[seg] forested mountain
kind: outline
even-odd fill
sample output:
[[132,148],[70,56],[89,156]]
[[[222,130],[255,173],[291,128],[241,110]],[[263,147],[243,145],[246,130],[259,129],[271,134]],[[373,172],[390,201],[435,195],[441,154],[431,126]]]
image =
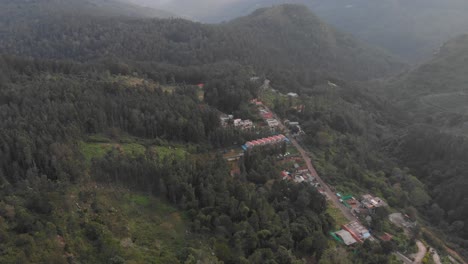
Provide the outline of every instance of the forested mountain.
[[0,14],[2,23],[9,23],[23,21],[34,21],[37,19],[45,19],[49,16],[86,16],[109,17],[120,16],[118,17],[163,18],[167,18],[175,16],[171,13],[153,8],[143,7],[118,0],[29,0],[0,0]]
[[466,159],[468,152],[468,88],[467,83],[468,35],[463,35],[446,43],[430,61],[405,74],[401,75],[384,85],[383,92],[391,102],[409,115],[408,119],[402,120],[402,131],[396,135],[390,148],[400,159],[404,165],[409,167],[420,180],[428,185],[435,202],[427,211],[433,221],[443,230],[460,236],[451,236],[451,239],[461,245],[468,245],[468,217],[467,213],[468,203],[468,196],[465,190],[468,186],[468,170]]
[[[172,0],[160,5],[156,5],[201,21],[210,22],[226,21],[235,17],[247,14],[260,7],[267,7],[275,4],[292,3],[307,5],[310,9],[326,22],[371,44],[382,47],[397,55],[410,61],[426,59],[448,39],[463,33],[468,33],[468,19],[465,14],[468,10],[468,3],[463,0],[381,0],[377,1],[373,0],[262,0],[204,1],[209,3],[207,7],[201,8],[192,1]],[[137,3],[144,3],[150,6],[155,5],[155,1],[141,0],[132,0]]]
[[432,60],[403,75],[394,78],[390,83],[386,85],[384,91],[387,96],[406,111],[410,112],[416,119],[423,123],[434,126],[442,130],[456,133],[466,134],[468,130],[468,87],[466,84],[468,80],[466,73],[468,69],[467,61],[468,57],[468,35],[462,35],[448,42],[442,46]]
[[317,79],[331,76],[354,80],[360,80],[383,76],[401,70],[403,65],[389,55],[358,42],[351,37],[334,30],[323,23],[304,7],[289,5],[266,9],[262,9],[249,16],[228,23],[217,25],[205,25],[180,19],[152,20],[91,17],[86,18],[73,16],[50,15],[38,21],[6,15],[2,17],[0,51],[18,55],[40,58],[69,59],[85,61],[114,57],[129,61],[154,61],[177,65],[201,65],[224,61],[239,62],[260,72],[267,73],[275,72],[274,76],[282,76],[302,85],[309,85]]

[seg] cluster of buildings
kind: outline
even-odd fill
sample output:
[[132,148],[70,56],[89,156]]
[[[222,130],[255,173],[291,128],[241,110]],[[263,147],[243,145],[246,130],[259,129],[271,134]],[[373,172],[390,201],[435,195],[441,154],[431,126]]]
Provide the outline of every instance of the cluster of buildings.
[[263,104],[260,100],[256,99],[253,99],[249,102],[256,105],[257,106],[263,106]]
[[234,119],[234,116],[232,115],[221,115],[220,119],[222,127],[226,127],[230,125],[231,125],[236,128],[239,128],[244,130],[253,128],[254,127],[254,123],[250,120]]
[[242,147],[245,151],[252,149],[256,147],[271,145],[276,145],[284,142],[288,142],[289,141],[287,137],[281,134],[282,135],[278,135],[270,137],[260,139],[246,142]]
[[260,114],[261,115],[263,119],[272,119],[273,117],[273,113],[264,108],[261,108],[260,110],[259,108]]
[[337,231],[332,234],[336,239],[342,242],[346,245],[348,246],[352,245],[356,243],[362,243],[364,240],[369,239],[374,239],[371,235],[368,229],[361,224],[357,221],[353,221],[353,222],[343,225],[341,230]]
[[292,173],[288,171],[283,171],[281,172],[281,176],[283,180],[288,180],[293,181],[297,183],[308,182],[312,184],[313,184],[314,180],[314,179],[308,171],[307,169],[302,171],[297,171],[293,173]]
[[275,130],[280,126],[280,122],[276,119],[274,117],[273,113],[263,106],[263,105],[260,101],[254,100],[253,101],[259,108],[259,110],[260,114],[265,121],[269,127],[270,129]]
[[252,121],[250,120],[234,119],[233,122],[234,127],[244,129],[250,129],[254,126]]
[[371,238],[371,235],[368,229],[361,224],[360,222],[356,221],[349,223],[342,226],[343,229],[350,233],[352,237],[356,239],[357,242],[362,242],[367,239]]
[[359,201],[351,195],[346,195],[344,196],[339,193],[335,195],[337,195],[341,203],[346,207],[351,210],[354,215],[370,215],[375,214],[376,208],[382,207],[386,207],[387,203],[378,197],[375,197],[369,194],[363,195]]
[[271,129],[274,129],[278,127],[280,123],[279,122],[277,119],[267,119],[266,121],[268,125]]
[[375,197],[369,194],[365,194],[367,195],[363,195],[361,201],[361,207],[369,212],[369,214],[373,214],[375,213],[375,209],[381,207],[386,207],[387,205],[387,203],[378,197]]
[[285,120],[284,122],[286,126],[290,129],[294,136],[304,135],[305,133],[302,129],[299,123],[300,122],[288,121],[290,120]]
[[[367,215],[367,218],[371,218],[371,215],[375,213],[375,208],[387,206],[387,204],[381,199],[368,194],[363,195],[359,201],[351,195],[346,195],[344,196],[338,193],[336,195],[340,198],[340,202],[346,207],[351,210],[353,214]],[[336,239],[342,242],[346,245],[352,245],[359,242],[360,243],[367,239],[374,239],[367,228],[363,226],[360,222],[355,221],[342,226],[342,229],[332,234]],[[391,239],[391,235],[387,234],[388,235],[381,238],[382,239]]]
[[295,163],[294,166],[293,172],[288,171],[284,170],[281,172],[281,176],[283,180],[287,180],[296,182],[297,183],[307,182],[315,187],[320,187],[320,183],[319,185],[316,180],[311,174],[308,168],[303,166],[302,168],[298,163]]

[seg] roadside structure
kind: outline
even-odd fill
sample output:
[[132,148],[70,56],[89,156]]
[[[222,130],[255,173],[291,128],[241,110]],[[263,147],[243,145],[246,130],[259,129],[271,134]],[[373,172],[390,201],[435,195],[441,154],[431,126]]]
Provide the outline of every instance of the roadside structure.
[[266,121],[268,125],[271,129],[277,128],[279,125],[279,121],[276,119],[267,119]]
[[351,233],[345,230],[340,230],[334,233],[342,240],[345,245],[349,246],[353,244],[357,243],[357,241],[351,234]]
[[371,238],[371,236],[369,230],[362,225],[362,224],[357,221],[352,221],[354,222],[351,222],[342,226],[344,230],[348,231],[356,241],[360,242],[360,243],[369,238]]
[[365,209],[367,209],[370,214],[374,214],[375,213],[375,209],[381,207],[386,207],[387,205],[387,203],[378,197],[375,197],[369,194],[365,194],[367,195],[363,195],[361,201],[361,207]]

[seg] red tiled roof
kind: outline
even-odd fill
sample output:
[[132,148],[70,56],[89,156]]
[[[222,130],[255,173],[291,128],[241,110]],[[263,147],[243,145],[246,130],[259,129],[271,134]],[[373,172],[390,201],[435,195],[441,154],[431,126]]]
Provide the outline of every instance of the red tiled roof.
[[287,138],[283,135],[276,135],[278,136],[267,137],[269,138],[264,138],[247,142],[244,144],[248,147],[254,146],[267,144],[279,142],[284,139]]

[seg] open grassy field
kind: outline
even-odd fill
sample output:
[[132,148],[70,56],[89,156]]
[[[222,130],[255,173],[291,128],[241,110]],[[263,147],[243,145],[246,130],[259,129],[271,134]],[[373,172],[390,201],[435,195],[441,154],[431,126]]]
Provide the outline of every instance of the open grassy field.
[[[96,134],[94,135],[89,135],[86,140],[79,143],[80,149],[87,163],[89,164],[93,158],[101,158],[111,151],[117,151],[124,155],[128,155],[131,157],[136,157],[145,154],[147,150],[151,151],[161,160],[168,158],[179,159],[185,159],[189,153],[193,153],[196,149],[196,145],[184,145],[174,144],[167,142],[154,142],[150,140],[122,136],[122,137],[116,140],[112,140],[104,135]],[[159,144],[161,145],[155,145],[155,143]]]
[[188,153],[185,148],[181,147],[163,146],[152,146],[151,149],[153,151],[157,154],[160,159],[170,158],[171,157],[175,159],[184,159]]
[[348,223],[348,221],[344,216],[339,209],[334,206],[333,203],[329,202],[328,201],[327,207],[327,211],[326,211],[335,221],[335,229],[337,230],[341,228],[341,226],[347,223]]
[[145,153],[145,148],[143,145],[136,143],[108,143],[86,142],[81,142],[80,147],[81,151],[84,156],[86,161],[89,162],[94,158],[99,158],[103,157],[112,150],[116,150],[127,155],[134,156],[141,155]]

